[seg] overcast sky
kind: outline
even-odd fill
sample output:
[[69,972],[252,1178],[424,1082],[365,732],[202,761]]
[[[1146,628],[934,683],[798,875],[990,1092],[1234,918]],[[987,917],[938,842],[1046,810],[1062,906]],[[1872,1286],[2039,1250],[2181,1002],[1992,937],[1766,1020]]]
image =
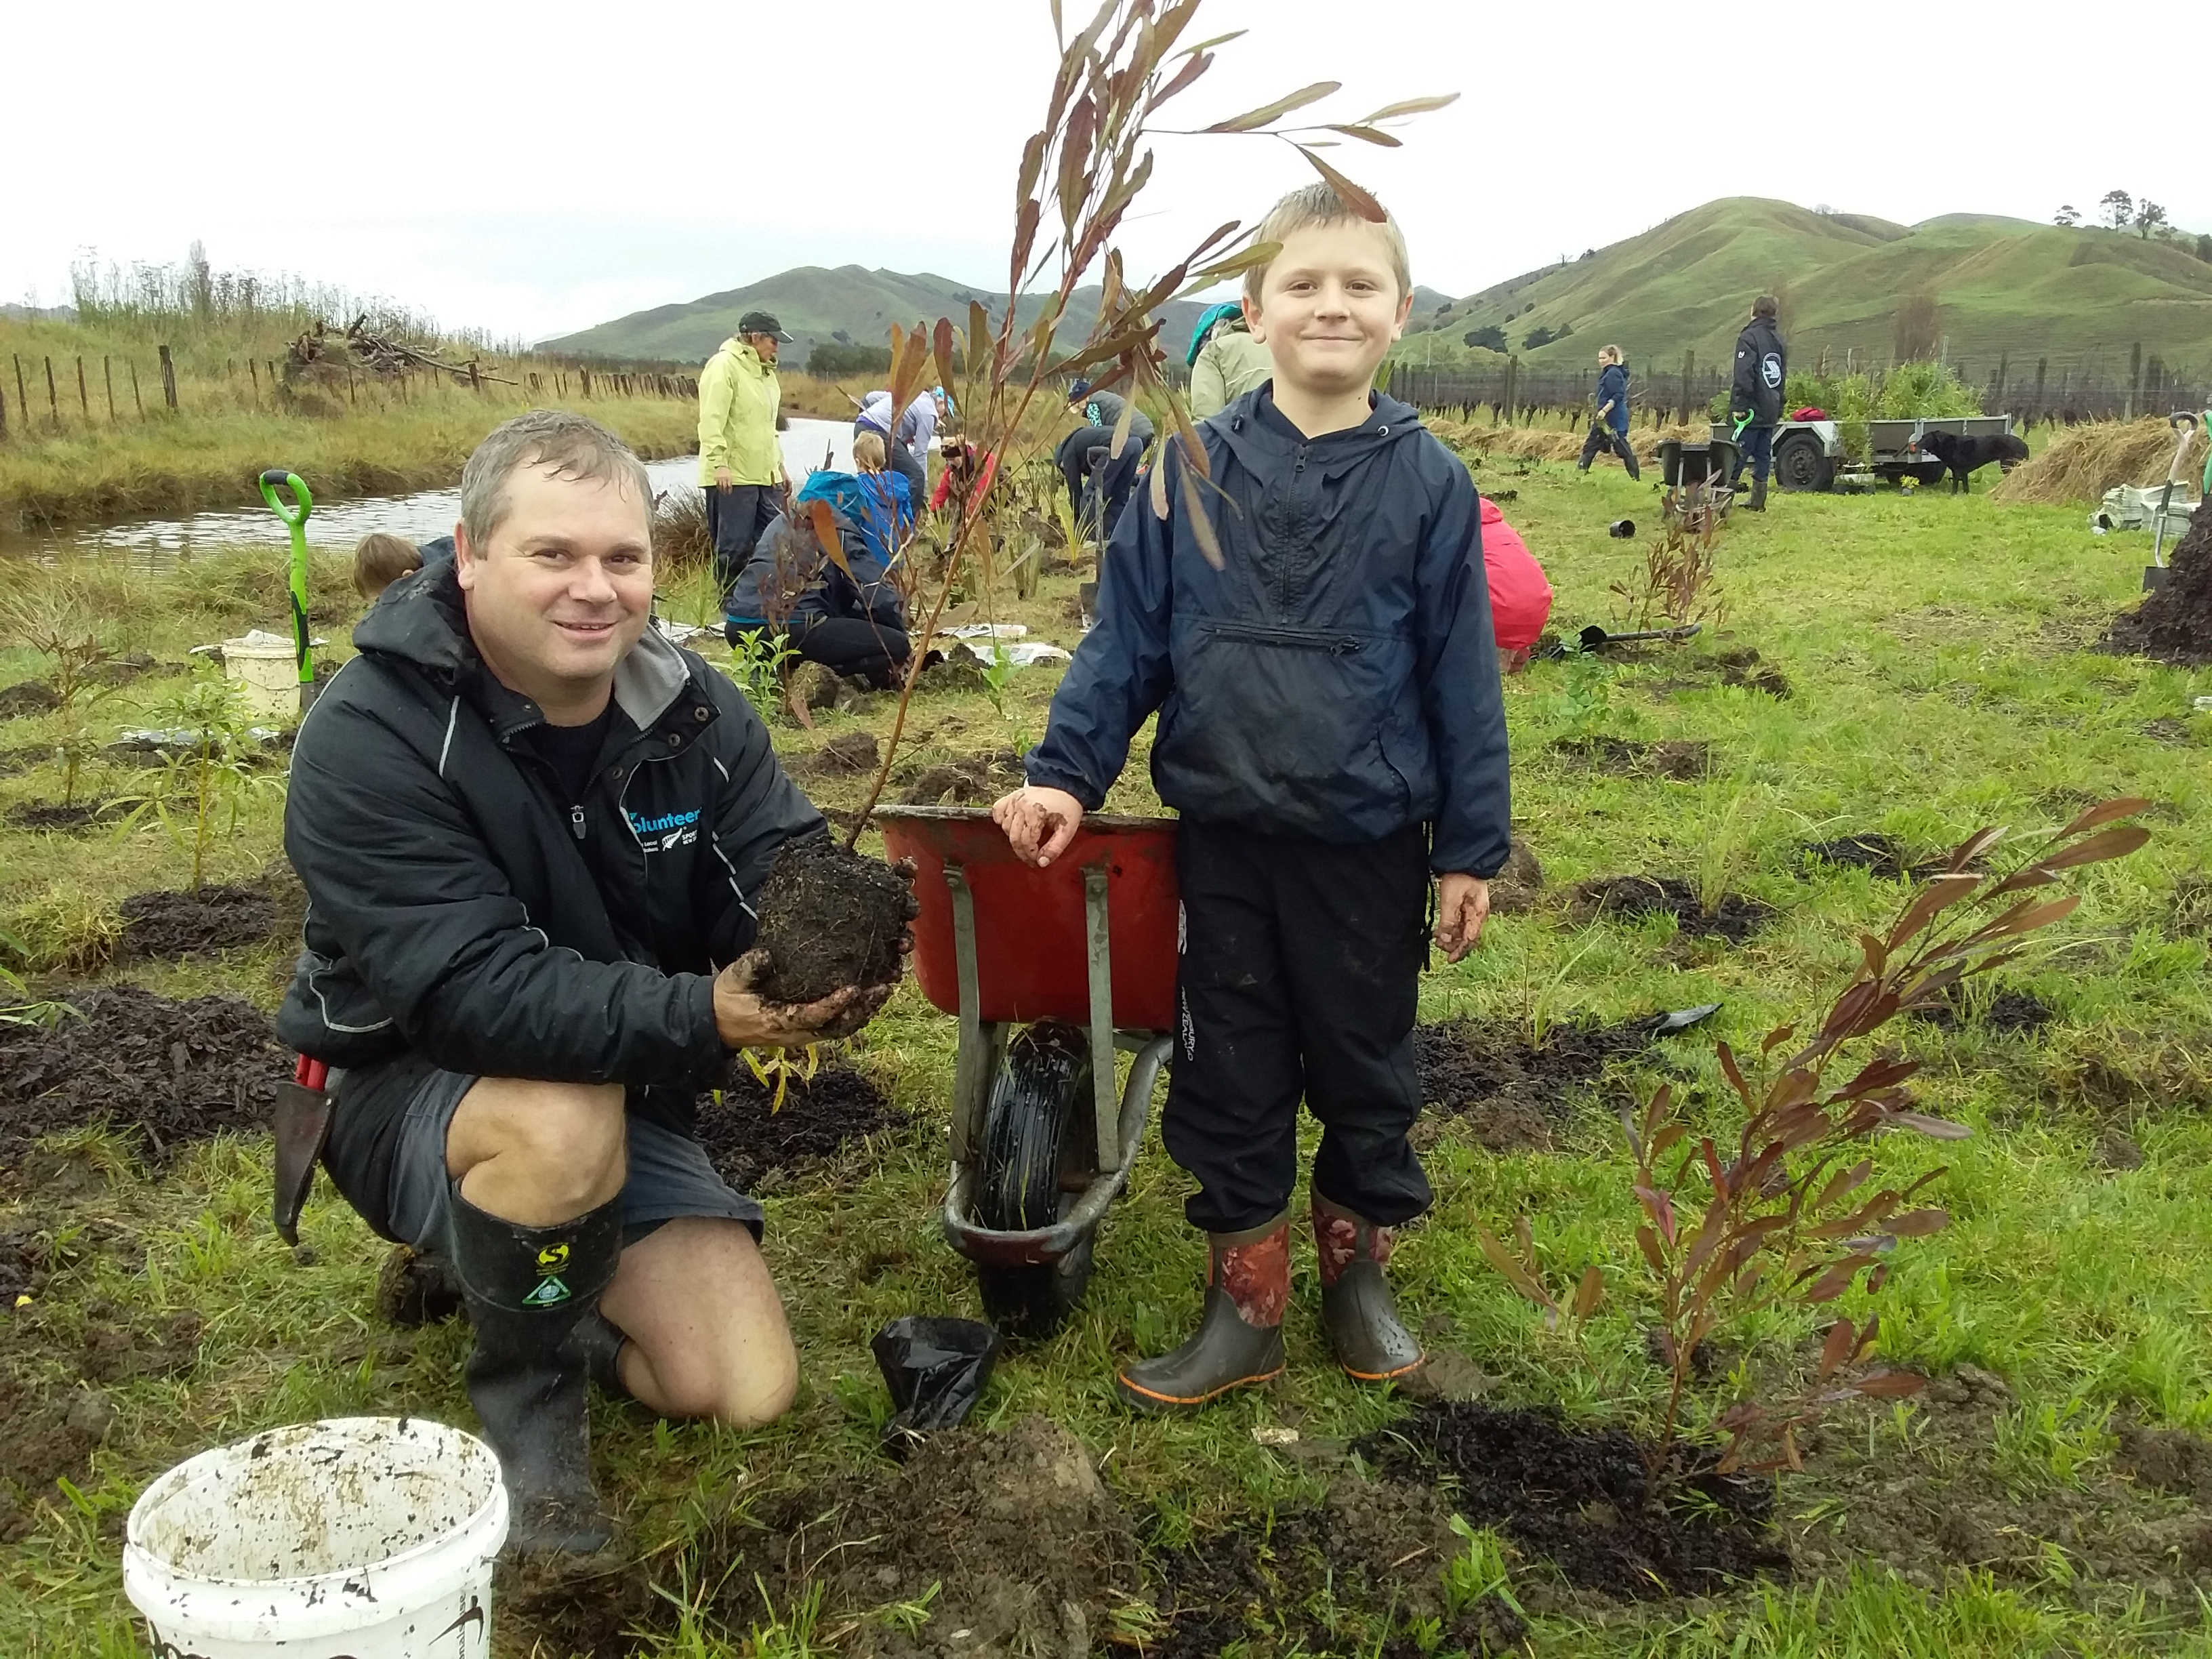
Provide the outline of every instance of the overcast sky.
[[[71,258],[172,261],[198,236],[217,267],[290,272],[404,301],[446,324],[533,339],[747,283],[795,264],[860,263],[1002,289],[1015,162],[1042,108],[1054,58],[1048,0],[629,0],[619,5],[386,0],[378,6],[126,0],[94,9],[18,0],[6,8],[8,163],[0,171],[0,296],[62,301]],[[2062,201],[2087,209],[2115,185],[2162,202],[2177,225],[2212,230],[2212,149],[2203,124],[2212,11],[2202,0],[2121,0],[2063,9],[2045,0],[1860,12],[1820,3],[1696,9],[1600,0],[1505,6],[1462,0],[1206,0],[1191,37],[1249,27],[1176,108],[1195,126],[1323,77],[1346,83],[1319,118],[1350,119],[1393,99],[1459,90],[1459,105],[1409,124],[1398,152],[1348,144],[1331,155],[1390,204],[1408,234],[1417,281],[1455,295],[1632,234],[1720,194],[1768,195],[1903,221],[1966,210],[2046,220]],[[1250,217],[1310,173],[1286,146],[1250,138],[1164,139],[1141,217],[1125,236],[1133,272],[1157,270],[1226,216]]]

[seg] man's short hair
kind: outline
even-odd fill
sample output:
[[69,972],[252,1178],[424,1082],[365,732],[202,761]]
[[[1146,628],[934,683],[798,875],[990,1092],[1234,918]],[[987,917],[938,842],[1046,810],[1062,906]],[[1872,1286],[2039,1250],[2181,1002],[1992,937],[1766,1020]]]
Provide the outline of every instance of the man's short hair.
[[403,538],[388,532],[374,532],[363,538],[355,550],[353,582],[362,599],[373,601],[398,578],[421,568],[422,561],[418,547]]
[[1775,296],[1769,295],[1760,295],[1754,301],[1753,307],[1753,317],[1772,319],[1778,316],[1778,303]]
[[[1353,210],[1329,183],[1323,181],[1297,189],[1283,197],[1270,210],[1254,234],[1256,243],[1279,243],[1298,230],[1348,222],[1370,226],[1382,234],[1388,243],[1401,301],[1412,291],[1410,259],[1406,240],[1394,218],[1388,217],[1378,226]],[[1249,268],[1243,279],[1247,303],[1257,305],[1271,262]]]
[[582,480],[613,480],[635,495],[643,511],[650,517],[653,496],[647,471],[635,453],[615,433],[586,416],[565,410],[537,409],[515,416],[494,429],[477,447],[465,465],[461,484],[461,515],[471,547],[480,555],[509,508],[507,484],[515,471],[525,466],[548,467],[555,477]]

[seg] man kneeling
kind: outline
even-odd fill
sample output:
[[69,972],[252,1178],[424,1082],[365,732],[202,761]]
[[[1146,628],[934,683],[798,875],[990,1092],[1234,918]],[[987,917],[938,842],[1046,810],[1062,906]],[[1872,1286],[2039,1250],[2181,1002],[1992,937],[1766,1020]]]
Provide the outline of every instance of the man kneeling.
[[303,725],[294,752],[284,842],[310,900],[302,955],[277,1024],[288,1044],[330,1065],[336,1112],[325,1162],[344,1195],[378,1232],[441,1260],[458,1281],[476,1331],[467,1388],[506,1475],[519,1553],[592,1552],[612,1532],[588,1477],[586,1378],[665,1413],[752,1425],[781,1414],[796,1388],[796,1358],[781,1305],[757,1248],[762,1210],[721,1180],[691,1132],[694,1093],[719,1081],[734,1048],[798,1046],[854,1030],[879,1008],[890,987],[852,988],[802,1008],[765,1004],[754,992],[752,893],[785,841],[823,831],[822,819],[778,766],[764,728],[729,680],[651,630],[650,490],[643,467],[616,436],[583,416],[541,410],[508,422],[483,441],[464,471],[455,556],[387,598],[355,631],[361,654],[332,679]]

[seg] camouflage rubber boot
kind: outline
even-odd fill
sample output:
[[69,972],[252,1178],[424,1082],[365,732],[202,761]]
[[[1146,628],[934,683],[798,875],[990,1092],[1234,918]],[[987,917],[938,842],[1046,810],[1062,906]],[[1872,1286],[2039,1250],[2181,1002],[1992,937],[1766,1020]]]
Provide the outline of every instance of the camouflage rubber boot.
[[1385,1381],[1417,1370],[1426,1358],[1419,1341],[1400,1323],[1384,1270],[1394,1244],[1394,1230],[1376,1225],[1315,1193],[1312,1198],[1312,1223],[1320,1265],[1323,1322],[1333,1350],[1343,1370],[1359,1381]]
[[1139,1411],[1155,1413],[1194,1408],[1237,1387],[1268,1381],[1285,1366],[1281,1326],[1289,1291],[1289,1239],[1286,1217],[1279,1217],[1262,1226],[1235,1234],[1211,1235],[1206,1295],[1200,1328],[1190,1339],[1170,1353],[1126,1366],[1116,1377],[1116,1390],[1125,1402]]

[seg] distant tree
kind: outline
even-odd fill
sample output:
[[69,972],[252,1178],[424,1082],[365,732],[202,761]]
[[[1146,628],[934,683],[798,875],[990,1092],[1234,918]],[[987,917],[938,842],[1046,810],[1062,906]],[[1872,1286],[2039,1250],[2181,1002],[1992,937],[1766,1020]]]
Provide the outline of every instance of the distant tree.
[[824,375],[884,374],[890,368],[890,354],[888,347],[838,343],[833,341],[815,343],[809,354],[805,367],[808,373]]
[[1893,338],[1895,358],[1901,362],[1929,358],[1934,355],[1939,341],[1939,309],[1935,295],[1924,292],[1906,296],[1899,305],[1893,319]]
[[1533,350],[1551,343],[1560,336],[1545,325],[1539,325],[1524,336],[1523,349]]
[[1508,337],[1502,326],[1492,325],[1480,326],[1469,331],[1463,336],[1463,342],[1467,346],[1485,348],[1503,352],[1508,349]]
[[2201,261],[2212,264],[2212,234],[2200,234],[2196,240],[2195,249],[2196,257]]
[[2071,204],[2064,204],[2058,209],[2053,222],[2060,228],[2074,228],[2079,226],[2081,216],[2079,210]]
[[1454,302],[1449,300],[1435,307],[1436,315],[1442,316],[1449,312]]
[[848,345],[852,343],[849,335],[846,331],[840,329],[832,331],[831,339],[838,344]]
[[1566,337],[1571,335],[1574,331],[1571,322],[1563,322],[1553,336],[1555,339]]
[[2166,224],[2166,211],[2162,205],[2146,198],[2137,207],[2134,222],[2140,235],[2147,240],[2152,235],[2153,232]]
[[1595,252],[1594,248],[1586,249],[1581,258],[1585,261],[1592,259],[1595,257]]
[[190,244],[186,264],[186,277],[189,302],[195,319],[204,325],[211,321],[213,313],[214,282],[210,263],[203,242],[195,238]]
[[2134,210],[2134,202],[2129,192],[2116,189],[2106,193],[2101,199],[2100,204],[2109,228],[2116,229],[2124,228],[2130,222]]

